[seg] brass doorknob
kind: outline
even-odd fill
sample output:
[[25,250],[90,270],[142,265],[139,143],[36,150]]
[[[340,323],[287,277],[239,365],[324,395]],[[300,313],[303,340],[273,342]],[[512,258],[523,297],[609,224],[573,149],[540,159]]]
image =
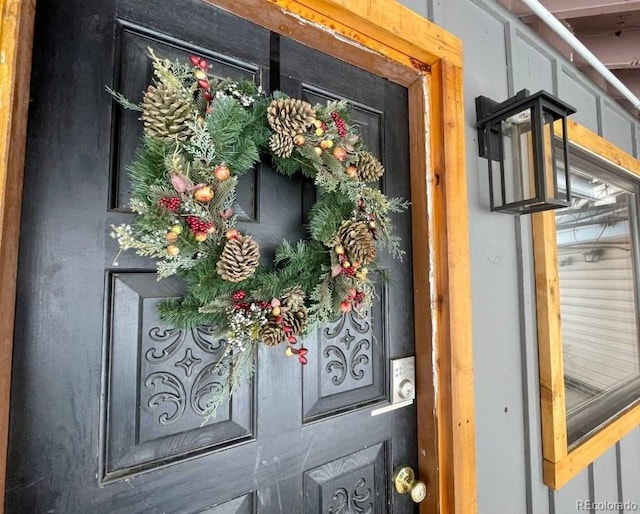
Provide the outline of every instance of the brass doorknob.
[[425,483],[419,480],[416,480],[415,472],[412,468],[407,466],[400,469],[397,473],[394,480],[396,491],[401,494],[409,494],[413,502],[419,503],[425,499],[427,491]]

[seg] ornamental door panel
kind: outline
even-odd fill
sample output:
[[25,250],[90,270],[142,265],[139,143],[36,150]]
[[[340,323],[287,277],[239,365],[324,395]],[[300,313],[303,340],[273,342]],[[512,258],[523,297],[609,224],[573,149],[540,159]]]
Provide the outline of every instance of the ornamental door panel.
[[[6,507],[8,514],[59,512],[73,513],[407,513],[415,510],[409,500],[393,492],[393,473],[400,465],[416,465],[415,409],[413,405],[372,417],[373,410],[390,405],[390,359],[413,355],[413,319],[409,213],[399,215],[393,220],[408,252],[403,263],[383,256],[379,263],[393,278],[389,284],[378,281],[376,301],[364,319],[348,314],[318,329],[305,340],[310,364],[304,367],[284,356],[284,347],[258,349],[254,379],[219,408],[215,418],[203,425],[206,400],[220,379],[214,365],[225,346],[213,327],[203,326],[188,330],[173,329],[158,318],[156,305],[165,298],[180,298],[185,286],[176,278],[157,281],[153,262],[128,252],[117,257],[117,243],[109,237],[109,225],[129,222],[127,165],[133,160],[142,130],[138,113],[120,109],[104,90],[107,85],[138,102],[152,75],[148,47],[159,56],[182,60],[195,53],[208,59],[216,76],[252,80],[269,92],[277,88],[313,103],[346,97],[369,149],[385,164],[387,172],[379,185],[387,195],[409,197],[407,90],[197,0],[41,0],[37,8],[16,317]],[[276,175],[267,157],[240,181],[237,210],[241,227],[260,243],[263,263],[269,266],[276,246],[284,239],[295,241],[305,236],[306,215],[316,196],[312,182]]]

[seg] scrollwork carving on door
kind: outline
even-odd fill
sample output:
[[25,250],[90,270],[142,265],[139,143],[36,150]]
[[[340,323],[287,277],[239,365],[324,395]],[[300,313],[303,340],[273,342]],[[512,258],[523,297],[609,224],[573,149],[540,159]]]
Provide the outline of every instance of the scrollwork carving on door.
[[186,335],[184,329],[168,329],[155,326],[150,329],[148,333],[149,338],[155,343],[159,343],[160,345],[167,344],[161,349],[155,346],[149,349],[145,354],[146,359],[151,363],[159,363],[164,362],[169,359],[178,351],[185,339]]
[[226,370],[219,366],[217,361],[205,367],[198,375],[195,380],[191,389],[190,400],[191,407],[196,414],[204,417],[206,410],[206,402],[201,403],[212,395],[211,394],[223,387],[223,379],[226,374]]
[[220,350],[227,341],[224,339],[215,338],[215,328],[211,326],[196,326],[191,329],[192,336],[195,343],[205,352],[213,354]]
[[194,356],[191,348],[187,348],[185,351],[184,357],[179,361],[175,363],[175,366],[182,368],[186,376],[189,378],[196,369],[201,362],[202,364],[202,359],[195,357]]
[[151,411],[161,411],[154,421],[165,427],[177,422],[185,413],[188,408],[196,415],[200,417],[205,415],[207,401],[210,395],[221,387],[227,370],[216,365],[220,351],[224,348],[226,341],[215,336],[215,328],[210,326],[200,326],[187,329],[166,329],[154,325],[147,333],[151,347],[144,353],[147,363],[142,368],[144,389],[150,394],[146,399],[141,399]]
[[349,490],[343,487],[337,489],[332,496],[334,503],[328,510],[329,514],[345,514],[353,512],[359,514],[370,514],[373,510],[373,502],[370,501],[371,495],[371,489],[366,486],[366,479],[360,478],[352,489]]
[[333,339],[337,337],[347,325],[359,334],[368,334],[371,328],[369,319],[370,313],[368,312],[363,313],[362,317],[352,311],[341,316],[334,321],[333,324],[330,324],[323,329],[324,336],[328,339]]
[[[342,316],[332,325],[324,328],[323,334],[329,344],[323,349],[323,355],[326,360],[324,367],[325,372],[331,376],[331,383],[337,386],[342,385],[348,375],[355,381],[363,380],[369,370],[371,343],[371,326],[368,317],[362,318],[350,313]],[[357,337],[354,333],[360,336],[366,335],[368,337]]]
[[342,457],[305,472],[303,484],[306,512],[321,512],[325,514],[369,514],[387,512],[388,506],[385,470],[388,463],[387,458],[386,443],[379,443],[363,450]]
[[186,394],[185,389],[181,381],[173,374],[166,372],[153,372],[145,380],[145,386],[150,389],[159,391],[149,397],[147,404],[151,410],[156,410],[163,404],[173,404],[175,409],[172,413],[170,409],[162,411],[157,421],[163,425],[169,425],[174,423],[181,418],[185,410],[186,398]]

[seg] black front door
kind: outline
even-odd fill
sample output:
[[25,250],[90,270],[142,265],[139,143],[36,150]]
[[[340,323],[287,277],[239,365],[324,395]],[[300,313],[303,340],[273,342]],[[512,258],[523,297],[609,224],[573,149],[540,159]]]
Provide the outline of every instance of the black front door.
[[[112,262],[117,250],[108,225],[129,221],[126,167],[132,159],[142,129],[135,113],[125,112],[113,104],[103,87],[110,85],[138,101],[152,74],[146,48],[151,47],[160,57],[183,58],[193,53],[206,56],[217,75],[253,79],[268,91],[277,88],[313,103],[346,97],[369,147],[387,167],[382,186],[387,194],[409,198],[407,92],[402,88],[196,0],[46,0],[38,1],[20,251],[6,505],[7,514],[56,513],[407,513],[415,510],[409,500],[392,491],[393,472],[401,465],[416,465],[416,425],[414,405],[372,417],[372,410],[389,404],[390,359],[413,355],[413,319],[409,213],[394,219],[408,253],[404,263],[383,259],[393,282],[379,287],[379,297],[366,320],[346,315],[307,339],[310,364],[303,368],[280,349],[260,348],[253,383],[237,393],[211,423],[202,425],[204,406],[216,379],[213,366],[223,347],[208,327],[175,331],[161,323],[154,308],[161,299],[180,295],[179,281],[156,281],[153,262],[129,254],[120,258],[117,268]],[[303,238],[305,213],[315,198],[312,184],[274,174],[266,158],[258,170],[243,177],[238,202],[243,225],[269,254],[282,240]]]

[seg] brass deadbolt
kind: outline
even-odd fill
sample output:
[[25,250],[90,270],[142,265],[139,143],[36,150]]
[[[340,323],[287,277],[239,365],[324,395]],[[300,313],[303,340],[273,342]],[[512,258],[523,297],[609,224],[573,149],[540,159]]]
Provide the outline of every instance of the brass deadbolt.
[[419,480],[416,480],[415,472],[412,468],[407,466],[400,469],[396,475],[394,480],[396,491],[400,494],[408,494],[413,502],[419,503],[425,499],[427,491],[425,483]]

